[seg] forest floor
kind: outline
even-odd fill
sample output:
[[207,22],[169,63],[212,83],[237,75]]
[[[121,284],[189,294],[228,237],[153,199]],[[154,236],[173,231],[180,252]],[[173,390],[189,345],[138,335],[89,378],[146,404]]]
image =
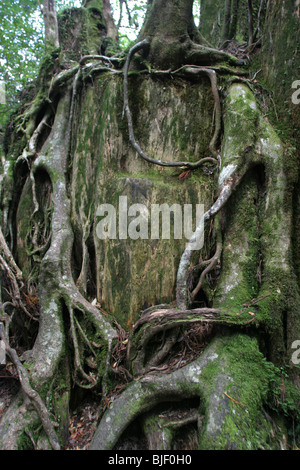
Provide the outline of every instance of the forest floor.
[[95,432],[97,427],[99,415],[99,403],[88,401],[82,405],[71,414],[69,422],[69,439],[66,445],[65,450],[87,450]]

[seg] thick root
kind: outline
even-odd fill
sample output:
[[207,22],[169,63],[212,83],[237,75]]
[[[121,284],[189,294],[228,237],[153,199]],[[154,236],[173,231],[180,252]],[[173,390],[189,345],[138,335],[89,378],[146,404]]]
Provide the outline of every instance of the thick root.
[[[38,334],[33,349],[23,354],[30,366],[30,373],[28,377],[28,390],[34,389],[33,393],[37,393],[46,388],[52,387],[62,372],[62,365],[66,360],[65,352],[66,344],[66,338],[64,328],[65,308],[68,309],[72,320],[74,320],[74,310],[79,310],[84,316],[88,314],[96,332],[100,344],[109,356],[112,342],[117,335],[115,331],[103,317],[98,309],[92,305],[81,295],[72,279],[71,266],[71,259],[73,235],[70,219],[70,203],[68,199],[65,180],[68,150],[70,96],[68,92],[59,102],[51,132],[50,138],[46,141],[33,165],[34,170],[41,168],[48,173],[53,187],[52,197],[53,211],[51,226],[51,244],[41,263],[38,291],[40,310],[40,320]],[[3,418],[0,426],[1,448],[16,448],[24,430],[20,423],[24,423],[24,419],[16,423],[16,418],[21,415],[17,407],[18,398]],[[60,406],[60,413],[68,416],[68,377],[70,373],[70,365],[66,364],[64,373],[64,382],[59,399],[64,402]],[[30,404],[25,403],[26,424],[30,427],[34,426],[37,421],[36,411],[31,409]],[[89,386],[97,384],[93,376],[83,373],[83,377]],[[73,343],[76,352],[77,334],[73,327]],[[13,421],[9,424],[10,432],[6,435],[6,428],[13,415]],[[108,357],[104,358],[104,371],[108,366]],[[77,361],[76,365],[77,369],[83,371],[82,365]],[[101,382],[103,386],[105,382],[105,372]],[[103,365],[98,364],[99,368],[103,370]]]
[[[183,400],[199,398],[198,416],[193,412],[191,416],[185,415],[187,419],[199,421],[199,447],[207,449],[238,449],[255,448],[255,435],[253,431],[259,424],[259,411],[262,405],[263,390],[266,385],[264,377],[264,362],[256,343],[246,335],[234,335],[230,337],[219,338],[210,344],[200,357],[191,363],[169,374],[153,375],[146,375],[131,384],[112,404],[103,416],[90,446],[90,450],[105,450],[118,448],[118,442],[130,423],[137,419],[142,420],[144,430],[148,436],[148,442],[153,443],[153,428],[149,430],[149,419],[156,406],[166,401],[178,403]],[[234,348],[243,346],[244,350],[238,363],[233,359]],[[166,427],[170,434],[176,424],[170,420]],[[205,414],[205,427],[200,426],[201,418]],[[171,448],[170,437],[165,444],[167,448]],[[245,356],[250,352],[251,362],[245,367],[250,358]],[[260,374],[260,380],[256,380],[256,373]],[[177,426],[186,424],[183,419]],[[248,389],[243,388],[246,380]],[[243,421],[242,430],[239,423]]]
[[[196,323],[219,323],[218,318],[222,310],[218,309],[203,309],[186,310],[182,311],[177,309],[161,309],[146,314],[137,321],[130,336],[127,352],[127,359],[135,375],[140,375],[144,374],[152,368],[160,364],[170,351],[177,340],[180,327],[184,327]],[[154,353],[151,357],[146,359],[148,345],[157,334],[163,334],[163,339],[161,347],[157,347]]]

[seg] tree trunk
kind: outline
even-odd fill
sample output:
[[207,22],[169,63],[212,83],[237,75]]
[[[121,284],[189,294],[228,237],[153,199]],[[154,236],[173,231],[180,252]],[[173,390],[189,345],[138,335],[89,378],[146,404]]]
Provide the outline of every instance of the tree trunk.
[[44,0],[43,5],[43,11],[45,30],[45,42],[46,50],[50,50],[50,51],[54,48],[59,48],[59,40],[58,27],[55,0]]
[[239,1],[241,0],[234,0],[232,12],[232,18],[230,28],[229,39],[233,39],[236,37],[238,20],[239,5]]
[[238,65],[239,61],[234,57],[212,48],[198,44],[193,41],[195,34],[197,37],[193,16],[193,0],[178,0],[174,3],[167,0],[154,0],[146,16],[145,22],[139,36],[140,40],[147,38],[149,41],[148,56],[150,61],[158,67],[166,69],[170,67],[175,69],[185,64],[192,64],[199,65],[204,64],[209,65],[219,62],[226,62],[230,64]]
[[117,43],[118,37],[118,31],[113,19],[113,16],[111,6],[109,0],[103,0],[103,15],[106,23],[107,31],[107,37],[111,38],[113,42]]
[[252,0],[248,0],[248,25],[249,33],[248,46],[252,46],[253,42],[253,37],[254,33],[253,28],[253,9]]

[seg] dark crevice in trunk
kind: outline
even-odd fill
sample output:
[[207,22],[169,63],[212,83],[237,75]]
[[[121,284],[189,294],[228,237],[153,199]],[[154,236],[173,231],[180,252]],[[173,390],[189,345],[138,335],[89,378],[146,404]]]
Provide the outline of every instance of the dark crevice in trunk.
[[96,284],[97,274],[96,252],[94,240],[93,235],[93,225],[91,225],[90,235],[89,236],[86,242],[87,249],[89,257],[89,262],[87,284],[87,294],[88,298],[92,299],[96,298],[97,294],[97,288]]
[[[55,102],[51,102],[51,107],[52,115],[49,121],[46,126],[45,126],[43,131],[37,140],[36,149],[37,154],[39,153],[47,139],[51,133],[52,124],[53,124],[55,116],[56,109],[58,101],[56,98]],[[36,128],[40,122],[43,118],[45,114],[46,109],[42,109],[38,116],[36,123]]]
[[81,271],[82,262],[83,258],[82,241],[82,235],[81,231],[77,228],[73,227],[74,240],[73,243],[72,251],[71,264],[71,268],[74,282],[76,283]]
[[13,182],[14,190],[12,193],[10,207],[8,215],[8,229],[11,228],[11,231],[7,231],[7,241],[11,248],[12,253],[16,256],[16,239],[17,235],[16,224],[16,217],[19,203],[23,188],[26,182],[29,172],[28,164],[23,160],[16,165],[14,173]]

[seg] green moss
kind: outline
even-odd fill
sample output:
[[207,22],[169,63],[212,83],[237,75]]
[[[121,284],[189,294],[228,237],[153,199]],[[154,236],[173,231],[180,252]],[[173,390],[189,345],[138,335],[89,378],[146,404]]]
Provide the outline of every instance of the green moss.
[[249,158],[249,150],[251,150],[256,140],[260,113],[252,92],[246,85],[239,83],[235,83],[230,88],[225,103],[226,110],[224,114],[224,144],[223,155],[227,165],[231,163],[237,164],[237,158],[242,159],[245,164]]
[[218,287],[215,297],[216,305],[228,310],[231,321],[244,322],[250,320],[249,311],[256,312],[256,307],[247,309],[243,306],[259,295],[260,283],[258,272],[261,272],[261,227],[260,212],[263,202],[260,195],[262,189],[259,182],[258,169],[255,169],[247,174],[237,191],[233,194],[229,204],[224,211],[224,220],[226,221],[224,229],[223,240],[222,269]]
[[[107,123],[110,119],[114,111],[116,96],[115,98],[114,93],[110,93],[111,89],[108,83],[108,77],[104,75],[97,80],[94,89],[87,85],[84,89],[84,98],[80,103],[82,111],[76,126],[76,134],[78,137],[74,145],[74,155],[72,164],[73,176],[72,174],[73,207],[77,212],[73,219],[79,221],[80,226],[83,221],[83,217],[87,218],[93,215],[93,207],[95,199],[95,190],[96,182],[103,168],[105,141],[107,134]],[[90,115],[90,109],[94,109],[94,114],[92,119]],[[115,86],[113,80],[110,79],[111,87]],[[96,93],[97,99],[95,104],[95,95]],[[115,168],[113,163],[111,169]]]
[[89,54],[89,51],[87,41],[87,17],[88,19],[87,11],[83,8],[67,8],[69,9],[64,9],[58,13],[58,18],[59,40],[62,51],[62,59],[64,60],[80,62],[79,61],[82,55]]
[[[284,8],[280,0],[274,0],[266,18],[263,32],[262,47],[259,54],[254,56],[255,60],[251,67],[253,71],[261,68],[262,71],[259,77],[262,84],[270,91],[272,98],[269,109],[268,117],[274,125],[281,129],[286,136],[282,141],[290,140],[292,136],[299,138],[300,124],[299,116],[300,118],[299,106],[295,106],[292,102],[291,97],[292,93],[291,84],[298,79],[298,72],[297,65],[299,62],[299,23],[296,11],[296,5],[292,2],[285,2]],[[270,47],[272,47],[272,54],[270,54]]]
[[[184,237],[184,230],[182,240],[174,240],[174,222],[171,216],[170,240],[157,239],[123,240],[118,240],[118,222],[117,226],[117,240],[111,240],[106,243],[99,241],[97,249],[101,261],[102,285],[106,286],[103,296],[104,308],[114,313],[122,325],[127,317],[127,327],[132,323],[144,305],[151,305],[157,303],[167,303],[173,300],[175,295],[175,283],[177,267],[181,254],[187,241]],[[148,236],[151,237],[151,204],[168,204],[170,208],[175,203],[182,205],[184,203],[195,204],[198,200],[198,191],[202,191],[201,180],[196,183],[188,180],[182,182],[176,178],[172,179],[166,177],[164,173],[151,171],[150,174],[146,173],[147,177],[142,174],[117,173],[111,180],[107,180],[105,187],[101,188],[100,196],[102,201],[107,201],[115,207],[118,215],[119,196],[128,196],[128,207],[133,203],[139,203],[146,204],[149,210],[148,229]]]

